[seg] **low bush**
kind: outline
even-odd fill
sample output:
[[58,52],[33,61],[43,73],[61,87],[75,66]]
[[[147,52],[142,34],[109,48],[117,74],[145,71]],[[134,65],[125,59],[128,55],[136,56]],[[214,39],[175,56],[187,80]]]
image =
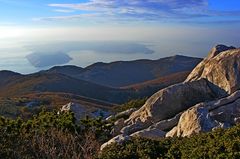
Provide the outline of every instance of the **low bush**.
[[120,112],[133,108],[139,108],[144,105],[147,99],[148,98],[143,98],[141,99],[134,99],[129,101],[124,104],[122,104],[119,108],[118,106],[115,110],[116,112]]
[[43,111],[37,115],[33,117],[34,118],[25,121],[19,118],[15,120],[2,117],[0,117],[0,159],[11,158],[27,158],[25,159],[32,158],[61,158],[85,159],[89,159],[93,158],[98,152],[101,144],[107,140],[110,136],[111,125],[107,123],[100,118],[94,119],[87,118],[80,121],[80,123],[76,123],[73,113],[69,112],[69,113],[58,114],[57,112],[47,112]]
[[219,129],[208,133],[204,133],[187,138],[167,138],[156,141],[151,140],[147,139],[135,138],[122,144],[114,144],[107,147],[102,151],[98,158],[99,159],[155,159],[159,158],[166,159],[203,159],[201,158],[210,159],[224,159],[228,158],[235,159],[240,159],[240,125],[233,127],[225,130]]

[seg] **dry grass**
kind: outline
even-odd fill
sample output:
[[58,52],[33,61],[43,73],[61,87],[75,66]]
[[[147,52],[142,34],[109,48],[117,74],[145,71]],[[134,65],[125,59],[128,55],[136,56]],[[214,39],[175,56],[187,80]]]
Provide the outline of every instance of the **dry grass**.
[[176,73],[161,77],[157,78],[153,80],[146,81],[144,82],[131,85],[124,87],[121,88],[124,89],[128,89],[141,90],[146,88],[150,86],[153,87],[157,87],[161,88],[162,87],[166,87],[173,84],[179,83],[184,81],[190,73],[191,72],[188,71],[184,72],[180,72]]
[[[94,133],[90,132],[83,134],[85,135],[74,134],[67,132],[62,131],[55,129],[51,129],[46,132],[36,133],[29,135],[10,136],[6,134],[1,134],[1,140],[2,140],[0,144],[2,151],[0,154],[0,158],[12,158],[21,159],[19,158],[34,159],[36,158],[41,159],[41,158],[48,159],[93,159],[96,154],[100,148],[100,143],[96,139]],[[11,140],[11,138],[14,139],[15,140]],[[3,150],[4,146],[4,152]]]

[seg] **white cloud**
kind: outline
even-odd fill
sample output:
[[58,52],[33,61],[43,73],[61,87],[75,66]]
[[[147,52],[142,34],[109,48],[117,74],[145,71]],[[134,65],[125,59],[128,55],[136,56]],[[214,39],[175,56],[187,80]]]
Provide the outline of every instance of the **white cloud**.
[[[171,21],[176,22],[183,21],[187,19],[195,21],[199,23],[198,19],[203,18],[205,22],[211,22],[211,17],[217,17],[222,19],[220,20],[228,22],[229,17],[233,17],[240,18],[240,11],[218,11],[210,10],[208,6],[208,0],[90,0],[86,2],[74,3],[64,3],[49,4],[50,7],[58,8],[56,9],[61,10],[70,10],[81,11],[81,15],[77,14],[69,16],[69,15],[59,17],[55,17],[39,18],[42,20],[70,20],[74,19],[85,20],[86,17],[88,21],[91,20],[95,22],[110,21],[124,22],[135,21],[149,21],[160,22]],[[89,16],[91,14],[94,16]]]
[[74,10],[60,9],[56,9],[52,11],[57,12],[66,13],[70,13],[74,12]]
[[76,15],[62,16],[46,17],[34,18],[31,20],[35,21],[47,21],[62,20],[68,20],[81,19],[90,18],[99,17],[99,14],[74,14]]
[[[207,15],[202,13],[201,11],[207,8],[207,0],[197,0],[199,1],[193,0],[133,0],[129,1],[125,0],[91,0],[87,2],[78,3],[60,4],[50,4],[48,6],[63,9],[78,10],[88,12],[91,14],[96,14],[96,13],[100,14],[105,18],[113,18],[113,16],[118,19],[153,20],[158,20],[166,18],[183,18],[202,17]],[[68,16],[69,20],[73,17]],[[57,16],[56,19],[60,19]]]

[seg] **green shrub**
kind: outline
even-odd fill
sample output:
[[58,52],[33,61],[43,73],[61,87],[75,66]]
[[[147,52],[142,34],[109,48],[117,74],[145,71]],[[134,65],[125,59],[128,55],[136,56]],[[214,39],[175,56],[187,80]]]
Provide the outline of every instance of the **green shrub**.
[[30,119],[25,121],[19,118],[15,120],[2,117],[0,117],[0,158],[68,158],[85,158],[89,159],[94,158],[98,151],[102,143],[109,139],[110,135],[111,126],[100,118],[95,119],[87,118],[80,121],[80,124],[76,122],[73,112],[59,114],[56,112],[50,112],[42,111],[42,112],[34,116]]
[[163,158],[178,159],[200,159],[204,158],[209,159],[223,159],[228,158],[235,159],[240,158],[240,125],[224,130],[220,129],[208,133],[204,133],[187,138],[167,138],[156,141],[151,140],[147,139],[135,138],[122,144],[114,144],[107,147],[102,151],[98,158],[99,159],[116,159],[120,158],[125,159],[135,158],[150,159]]
[[117,107],[115,111],[117,112],[121,112],[132,108],[139,108],[144,105],[147,99],[148,98],[143,98],[141,99],[137,99],[131,100],[124,104],[123,104],[119,107]]

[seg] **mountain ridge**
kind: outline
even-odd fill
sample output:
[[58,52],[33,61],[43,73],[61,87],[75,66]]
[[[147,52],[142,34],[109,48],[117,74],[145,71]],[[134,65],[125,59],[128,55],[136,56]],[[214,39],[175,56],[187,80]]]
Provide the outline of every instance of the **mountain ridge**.
[[[88,66],[84,68],[79,67],[79,72],[76,71],[75,73],[71,75],[67,72],[66,74],[76,78],[111,87],[123,87],[134,84],[156,79],[157,78],[169,75],[174,73],[190,71],[203,59],[199,58],[191,57],[180,55],[173,56],[162,58],[156,60],[142,59],[130,61],[116,61],[108,63],[98,62]],[[63,69],[72,67],[73,70],[75,66],[59,66],[58,69],[62,68]],[[46,71],[51,73],[51,69]]]
[[[72,65],[60,66],[56,66],[46,70],[26,75],[23,75],[9,71],[8,70],[9,78],[6,79],[7,83],[2,80],[2,84],[0,88],[0,96],[17,96],[31,93],[44,92],[55,92],[70,93],[118,104],[126,102],[131,99],[147,97],[150,96],[158,90],[167,86],[184,81],[189,72],[202,60],[202,59],[183,56],[176,56],[168,57],[157,60],[148,60],[144,59],[131,61],[117,61],[109,63],[96,63],[85,68]],[[125,88],[123,87],[116,87],[105,81],[113,81],[118,84],[124,83]],[[128,87],[128,84],[139,85],[137,90],[132,87]],[[186,67],[179,70],[179,65]],[[147,84],[140,84],[149,81]],[[155,83],[150,81],[155,80]],[[0,71],[0,78],[2,76]],[[2,72],[3,75],[7,73]],[[158,69],[159,65],[161,69]],[[102,79],[101,77],[106,77]],[[173,78],[177,77],[177,79]],[[145,73],[150,72],[152,73]]]

